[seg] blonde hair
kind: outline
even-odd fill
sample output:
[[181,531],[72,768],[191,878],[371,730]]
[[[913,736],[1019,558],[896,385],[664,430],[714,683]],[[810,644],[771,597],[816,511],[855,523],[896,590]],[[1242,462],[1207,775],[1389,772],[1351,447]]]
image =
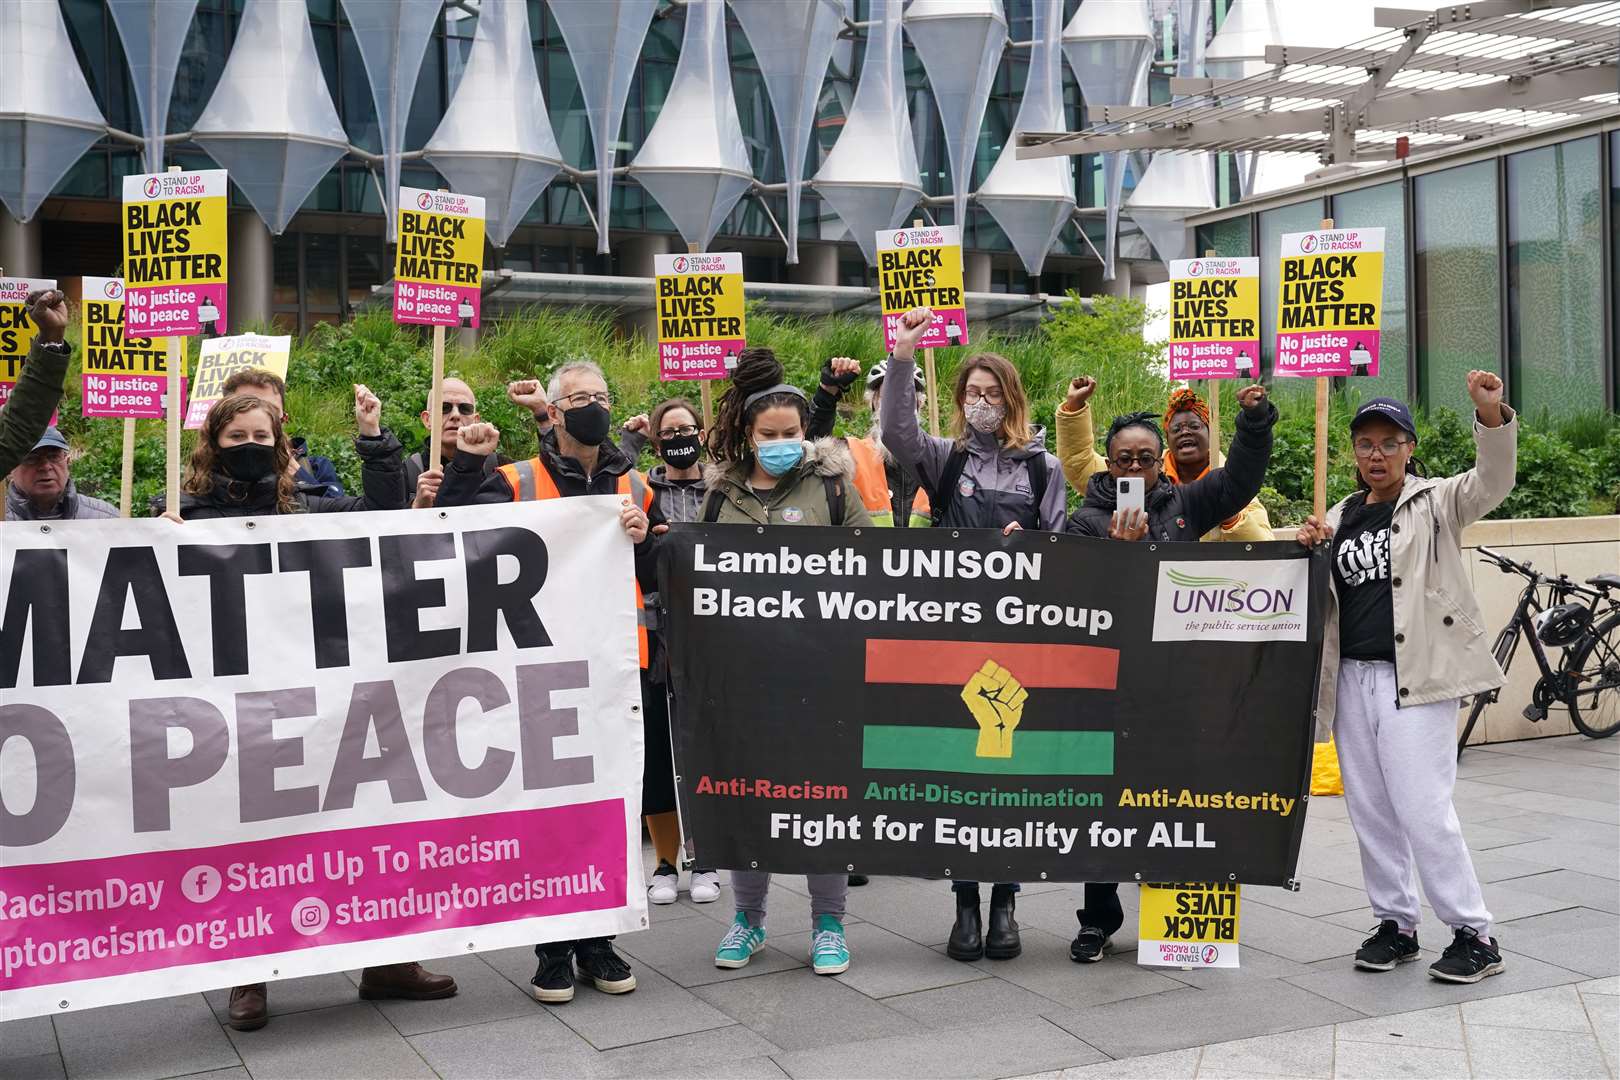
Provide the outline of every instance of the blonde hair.
[[973,354],[963,360],[956,375],[954,391],[954,414],[958,445],[965,443],[970,429],[965,416],[964,401],[968,379],[974,370],[983,370],[996,378],[1002,390],[1005,414],[1000,428],[995,435],[1002,448],[1019,449],[1033,441],[1034,434],[1029,421],[1028,401],[1017,369],[1008,359],[996,353],[982,352]]

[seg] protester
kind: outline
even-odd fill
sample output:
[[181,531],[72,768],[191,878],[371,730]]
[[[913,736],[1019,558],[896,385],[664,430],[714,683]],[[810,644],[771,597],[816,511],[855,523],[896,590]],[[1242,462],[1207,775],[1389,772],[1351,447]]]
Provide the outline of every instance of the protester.
[[[432,417],[425,406],[418,418],[428,434],[421,450],[405,458],[403,469],[404,504],[414,509],[435,506],[435,498],[444,476],[444,468],[456,455],[459,430],[481,420],[474,393],[464,380],[446,376],[441,385],[440,417]],[[516,403],[529,405],[538,394],[540,406],[544,406],[544,397],[536,380],[525,380],[509,385],[508,396]],[[432,434],[437,424],[441,432],[441,462],[429,467]],[[493,453],[485,458],[486,478],[498,466],[511,463],[511,458]]]
[[[1107,471],[1094,475],[1087,485],[1084,503],[1067,522],[1067,533],[1120,540],[1195,541],[1239,511],[1257,495],[1268,467],[1277,412],[1264,387],[1256,384],[1238,392],[1240,411],[1231,455],[1224,467],[1215,467],[1193,481],[1174,485],[1164,473],[1165,445],[1152,414],[1139,412],[1114,419],[1107,437]],[[1074,962],[1089,963],[1100,961],[1124,919],[1117,883],[1085,883],[1082,907],[1076,913],[1079,929],[1069,951]],[[1117,508],[1117,480],[1137,476],[1143,480],[1144,510]]]
[[25,302],[36,331],[28,357],[5,405],[0,411],[0,476],[8,474],[26,457],[32,453],[55,413],[61,397],[72,350],[65,341],[68,314],[65,295],[57,290],[40,290],[29,294]]
[[[362,464],[362,496],[333,497],[306,492],[293,482],[290,466],[292,451],[281,424],[279,411],[270,401],[244,393],[223,398],[211,407],[184,477],[178,517],[187,521],[269,514],[342,512],[399,509],[403,488],[400,478],[401,446],[395,437],[380,426],[381,403],[365,386],[355,386],[355,412],[359,434],[354,445]],[[162,495],[153,500],[154,511],[164,515],[164,500]]]
[[[1066,499],[1062,484],[1050,481],[1059,464],[1045,449],[1043,433],[1030,425],[1028,403],[1017,369],[1001,355],[985,352],[966,357],[957,372],[954,391],[956,437],[947,438],[923,432],[917,404],[916,348],[934,318],[929,308],[915,308],[901,316],[886,374],[880,439],[899,465],[913,470],[930,497],[933,524],[956,528],[1036,529],[1053,532],[1062,528]],[[1021,939],[1015,915],[1017,883],[996,883],[992,889],[987,931],[983,919],[978,881],[953,881],[956,915],[946,953],[957,960],[1010,959],[1021,954]]]
[[[880,361],[867,372],[865,400],[872,414],[872,424],[865,438],[848,437],[845,441],[856,463],[855,485],[875,525],[924,528],[933,524],[929,499],[914,471],[899,464],[881,441],[881,393],[888,367],[887,361]],[[835,357],[823,364],[819,386],[812,399],[806,436],[812,440],[831,435],[835,427],[837,406],[850,385],[860,377],[860,363],[848,357]],[[927,391],[922,371],[916,368],[914,381],[920,427],[921,396]]]
[[[853,490],[854,465],[843,442],[825,437],[813,443],[804,440],[809,405],[802,390],[785,382],[785,371],[770,348],[743,348],[707,439],[715,462],[709,467],[702,521],[762,526],[807,525],[863,527],[872,522]],[[809,959],[816,974],[833,975],[849,969],[850,957],[843,926],[848,885],[846,873],[806,875],[813,917]],[[770,873],[733,869],[730,874],[737,915],[716,950],[715,966],[727,969],[743,968],[763,945]]]
[[1454,939],[1428,971],[1437,980],[1469,984],[1504,971],[1504,961],[1452,801],[1455,780],[1457,700],[1500,687],[1506,681],[1482,629],[1482,617],[1460,549],[1461,531],[1500,504],[1515,486],[1517,425],[1497,375],[1475,369],[1466,378],[1474,409],[1475,467],[1455,477],[1430,480],[1413,456],[1418,436],[1407,406],[1390,398],[1373,398],[1358,409],[1351,422],[1358,490],[1329,510],[1325,523],[1311,516],[1297,533],[1301,545],[1330,544],[1332,568],[1318,718],[1334,728],[1350,819],[1358,840],[1368,896],[1378,925],[1356,954],[1355,967],[1381,972],[1420,958],[1416,930],[1421,915],[1413,870],[1437,916],[1452,930]]
[[[481,422],[459,424],[455,455],[445,470],[435,504],[441,507],[506,503],[588,495],[619,494],[622,504],[620,522],[635,546],[636,606],[646,760],[669,755],[668,711],[664,690],[648,681],[649,621],[642,590],[656,590],[656,540],[650,529],[665,524],[647,484],[628,456],[609,437],[612,400],[603,371],[590,361],[576,361],[563,364],[553,375],[545,399],[551,426],[541,440],[537,457],[490,468],[501,435],[493,425]],[[530,992],[542,1003],[560,1004],[573,1000],[577,979],[611,995],[634,991],[637,981],[628,964],[614,951],[611,936],[536,944],[537,966]],[[666,782],[643,787],[642,813],[649,816],[675,810],[672,772]],[[539,394],[538,383],[526,390]]]
[[[633,460],[649,441],[662,462],[647,475],[655,509],[668,523],[697,521],[705,488],[700,458],[704,433],[696,408],[685,398],[670,398],[654,408],[650,416],[639,415],[624,423],[622,445]],[[648,887],[649,902],[660,905],[673,904],[678,898],[681,829],[677,810],[649,815],[645,820],[658,862]],[[674,771],[667,733],[674,727],[667,725],[661,746],[649,742],[644,759],[644,789],[668,786],[673,801]],[[711,903],[720,897],[719,875],[713,867],[694,866],[688,890],[693,903]],[[654,630],[650,636],[652,659],[649,665],[649,679],[667,691],[667,654],[662,630]],[[659,608],[655,592],[645,597],[649,609]]]
[[70,446],[55,426],[47,428],[32,450],[11,473],[5,503],[4,520],[63,520],[113,518],[120,516],[117,508],[101,500],[78,492],[70,475]]
[[[281,411],[266,399],[241,392],[221,399],[210,408],[188,467],[177,518],[189,521],[261,515],[396,509],[401,488],[399,479],[400,443],[380,425],[381,403],[366,387],[355,386],[355,413],[359,434],[355,445],[362,462],[364,496],[336,498],[304,492],[295,484],[288,466],[293,452],[281,424]],[[363,999],[435,1000],[455,995],[458,986],[452,976],[431,973],[415,962],[364,968],[358,990]],[[234,986],[229,997],[228,1024],[237,1031],[261,1029],[268,1021],[267,983]]]
[[[327,457],[309,454],[306,440],[302,437],[288,437],[293,453],[294,481],[302,491],[311,494],[339,497],[346,495],[334,463]],[[286,389],[284,381],[270,370],[251,368],[235,372],[222,384],[222,397],[240,393],[261,398],[276,405],[284,429],[290,427],[290,417],[285,406]]]

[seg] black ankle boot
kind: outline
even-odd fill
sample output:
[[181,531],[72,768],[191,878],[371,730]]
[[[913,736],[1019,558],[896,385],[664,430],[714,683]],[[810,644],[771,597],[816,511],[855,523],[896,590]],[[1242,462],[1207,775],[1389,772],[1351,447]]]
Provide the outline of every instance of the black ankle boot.
[[955,921],[947,945],[947,954],[950,958],[962,961],[978,960],[984,953],[979,891],[974,889],[955,891],[957,909]]
[[993,888],[991,897],[988,929],[984,936],[984,954],[991,959],[1011,959],[1021,954],[1021,943],[1018,925],[1014,916],[1016,895],[1011,888],[998,885]]

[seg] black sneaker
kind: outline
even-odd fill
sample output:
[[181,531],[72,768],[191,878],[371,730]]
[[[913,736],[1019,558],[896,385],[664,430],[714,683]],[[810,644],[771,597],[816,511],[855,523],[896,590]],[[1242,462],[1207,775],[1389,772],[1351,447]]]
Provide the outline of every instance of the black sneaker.
[[590,983],[601,992],[612,994],[622,994],[635,990],[637,982],[629,966],[614,950],[610,942],[604,939],[581,941],[576,948],[576,958],[580,981]]
[[1071,945],[1070,952],[1072,960],[1079,963],[1094,963],[1103,959],[1104,952],[1111,943],[1111,937],[1095,927],[1082,926]]
[[1429,968],[1430,975],[1438,980],[1456,983],[1476,983],[1489,976],[1498,974],[1505,970],[1505,965],[1496,939],[1481,939],[1471,927],[1456,928],[1452,944],[1445,949],[1440,959]]
[[863,874],[848,874],[848,885],[851,887],[859,887],[868,885],[870,880],[868,876]]
[[1358,969],[1382,972],[1391,970],[1400,963],[1410,962],[1419,959],[1419,945],[1415,935],[1401,933],[1395,920],[1386,919],[1382,921],[1369,938],[1364,941],[1355,955],[1355,965]]
[[530,992],[537,1001],[550,1004],[559,1004],[572,1001],[575,991],[575,974],[572,950],[564,948],[554,951],[539,951],[540,957],[536,973],[531,981]]

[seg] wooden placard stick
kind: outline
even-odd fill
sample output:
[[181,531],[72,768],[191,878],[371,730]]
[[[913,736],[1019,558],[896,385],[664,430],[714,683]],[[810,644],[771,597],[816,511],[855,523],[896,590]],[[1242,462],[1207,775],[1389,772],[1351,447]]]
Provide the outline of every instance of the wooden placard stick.
[[[1321,376],[1315,378],[1315,412],[1313,506],[1313,513],[1319,523],[1326,520],[1326,490],[1328,458],[1329,378]],[[1323,231],[1334,228],[1334,218],[1322,218],[1320,227]]]

